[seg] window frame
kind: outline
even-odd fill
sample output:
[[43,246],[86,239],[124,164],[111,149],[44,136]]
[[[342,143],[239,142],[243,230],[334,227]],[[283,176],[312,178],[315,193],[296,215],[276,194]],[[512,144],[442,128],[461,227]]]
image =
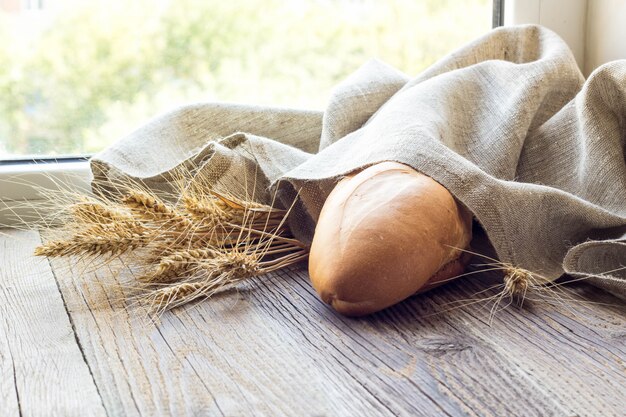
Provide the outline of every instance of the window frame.
[[[52,189],[58,189],[60,184],[71,190],[82,190],[89,192],[92,177],[89,164],[90,155],[72,157],[39,157],[28,159],[18,159],[0,160],[0,227],[12,227],[20,224],[22,219],[29,219],[33,212],[28,206],[36,206],[38,201],[46,201],[37,190],[41,188]],[[493,0],[492,15],[492,27],[502,26],[505,22],[505,0]],[[506,0],[508,5],[510,0]]]
[[554,31],[561,36],[571,49],[581,70],[585,67],[587,17],[588,3],[594,0],[506,0],[506,5],[502,9],[502,18],[503,26],[508,26],[522,24],[538,24],[546,27]]

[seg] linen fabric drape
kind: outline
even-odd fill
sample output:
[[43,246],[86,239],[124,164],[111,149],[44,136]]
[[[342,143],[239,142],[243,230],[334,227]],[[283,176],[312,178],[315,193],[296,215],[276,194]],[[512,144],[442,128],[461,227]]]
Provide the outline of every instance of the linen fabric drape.
[[540,26],[529,25],[497,29],[449,54],[417,76],[412,78],[381,62],[371,60],[334,88],[325,112],[214,103],[190,105],[156,118],[91,159],[95,188],[106,189],[116,182],[130,177],[158,190],[167,190],[174,171],[181,166],[201,171],[218,185],[268,201],[275,191],[285,206],[297,198],[289,223],[298,238],[309,242],[324,200],[342,175],[388,159],[404,163],[438,181],[471,210],[488,235],[501,260],[553,280],[565,273],[582,278],[626,299],[626,59],[601,66],[585,81],[567,45],[554,33]]

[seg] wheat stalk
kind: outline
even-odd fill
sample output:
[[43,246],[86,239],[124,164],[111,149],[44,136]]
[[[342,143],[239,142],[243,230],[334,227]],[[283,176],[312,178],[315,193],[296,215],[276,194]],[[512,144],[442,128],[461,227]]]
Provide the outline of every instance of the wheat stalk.
[[88,224],[91,223],[111,223],[121,221],[131,221],[132,217],[121,210],[103,205],[102,203],[85,201],[73,204],[70,206],[70,210],[74,219],[79,222]]
[[122,203],[132,211],[137,216],[142,219],[155,222],[164,221],[173,226],[186,228],[192,226],[192,222],[185,216],[169,206],[160,199],[144,191],[136,190],[132,190],[122,199]]
[[211,249],[188,249],[174,252],[161,258],[158,265],[157,269],[149,274],[139,277],[140,281],[149,283],[170,281],[178,277],[182,274],[188,272],[198,265],[201,261],[212,258],[218,255],[218,251]]
[[203,297],[210,297],[247,279],[274,271],[305,259],[308,254],[308,247],[293,237],[284,222],[290,212],[257,202],[252,198],[243,199],[219,192],[207,186],[207,179],[190,172],[182,171],[176,174],[175,183],[179,191],[161,198],[139,183],[119,180],[118,191],[122,197],[117,200],[112,196],[96,199],[79,198],[65,207],[72,215],[66,226],[67,238],[48,242],[35,249],[35,255],[42,256],[104,257],[105,264],[113,256],[121,255],[131,271],[141,271],[136,277],[144,291],[143,299],[158,315],[164,311]]
[[221,253],[198,263],[197,268],[203,272],[202,276],[190,282],[177,283],[164,288],[158,288],[146,296],[145,302],[156,315],[160,315],[165,311],[188,303],[201,298],[207,298],[226,290],[245,280],[277,270],[304,260],[308,255],[308,251],[297,248],[292,248],[290,253],[274,259],[262,260],[264,255],[257,251],[250,253],[234,251]]
[[215,202],[210,199],[202,199],[191,196],[183,196],[182,200],[184,208],[194,219],[211,224],[218,224],[221,222],[232,220],[233,219],[229,216],[215,204]]
[[77,233],[66,240],[56,240],[48,242],[36,248],[34,253],[36,256],[57,257],[76,255],[88,255],[92,256],[105,255],[116,255],[141,247],[146,246],[150,240],[150,235],[144,228],[134,223],[120,222],[118,223],[107,223],[94,225],[87,229]]
[[258,256],[239,252],[226,252],[200,262],[198,266],[203,272],[202,277],[194,282],[179,283],[163,288],[158,288],[147,295],[146,300],[151,310],[158,315],[165,311],[190,302],[202,297],[208,298],[244,280],[255,276],[259,273]]

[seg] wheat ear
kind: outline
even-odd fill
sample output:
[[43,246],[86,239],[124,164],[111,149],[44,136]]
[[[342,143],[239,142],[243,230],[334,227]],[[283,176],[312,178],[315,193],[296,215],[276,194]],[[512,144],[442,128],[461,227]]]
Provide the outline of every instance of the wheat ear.
[[170,281],[191,270],[204,260],[216,257],[218,252],[212,249],[188,249],[174,252],[160,259],[159,264],[156,270],[148,274],[137,278],[141,281],[150,283],[157,282],[165,282]]
[[37,256],[56,257],[82,255],[94,256],[103,255],[117,255],[147,245],[150,240],[150,234],[146,233],[145,229],[138,225],[133,223],[119,222],[121,223],[115,223],[95,225],[64,240],[56,240],[48,242],[36,248],[34,254]]

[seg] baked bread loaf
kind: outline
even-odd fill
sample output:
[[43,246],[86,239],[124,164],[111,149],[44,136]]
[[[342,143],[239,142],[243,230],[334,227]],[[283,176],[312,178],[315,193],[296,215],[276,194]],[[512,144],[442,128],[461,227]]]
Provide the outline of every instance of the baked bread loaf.
[[309,271],[313,286],[323,300],[340,313],[351,316],[358,316],[376,312],[399,302],[419,291],[462,273],[469,257],[461,249],[468,248],[471,238],[471,214],[439,183],[406,165],[394,162],[383,162],[365,169],[340,181],[326,200],[318,220],[309,256]]

